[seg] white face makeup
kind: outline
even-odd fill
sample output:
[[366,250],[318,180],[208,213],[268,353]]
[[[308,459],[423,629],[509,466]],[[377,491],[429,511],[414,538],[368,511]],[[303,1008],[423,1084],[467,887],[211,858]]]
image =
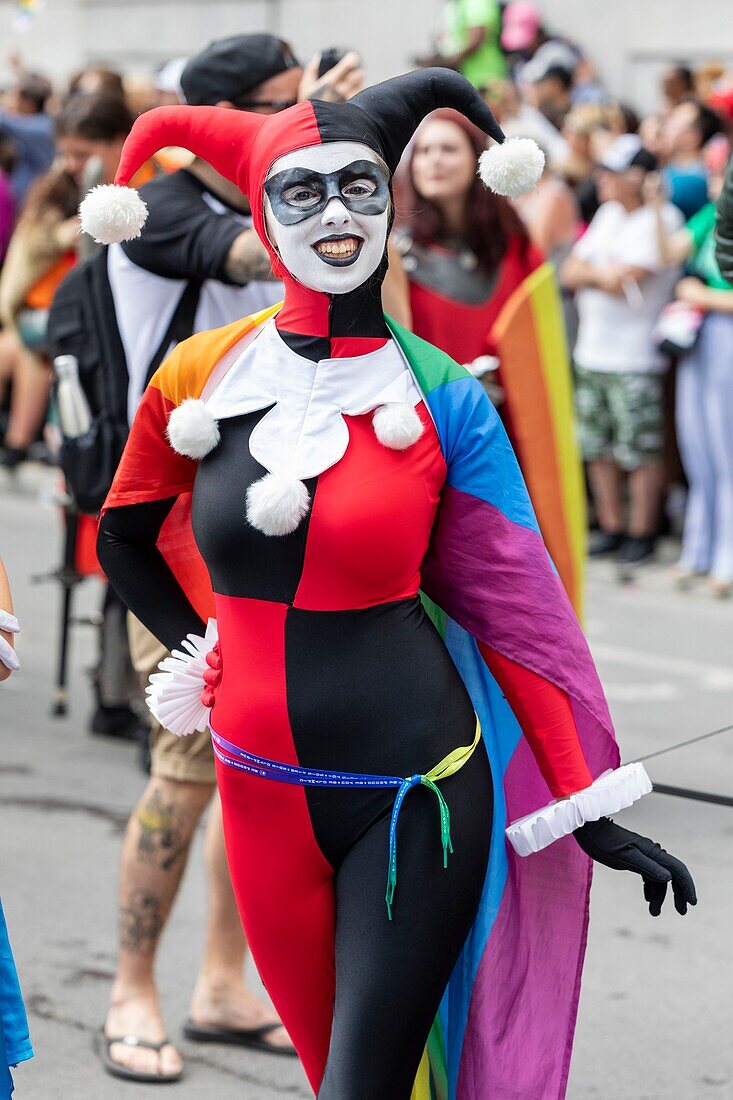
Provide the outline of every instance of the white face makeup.
[[331,294],[348,293],[363,284],[379,266],[385,250],[389,212],[388,171],[376,153],[365,145],[355,142],[336,142],[304,148],[278,158],[270,168],[265,185],[265,214],[268,234],[284,265],[294,278],[311,289]]

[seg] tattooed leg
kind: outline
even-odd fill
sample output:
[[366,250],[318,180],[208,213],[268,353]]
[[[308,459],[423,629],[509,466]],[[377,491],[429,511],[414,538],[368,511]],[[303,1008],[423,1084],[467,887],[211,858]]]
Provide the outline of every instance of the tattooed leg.
[[132,954],[151,955],[155,951],[162,926],[160,900],[156,895],[145,890],[133,890],[125,905],[120,905],[120,945],[124,951]]
[[[179,887],[196,827],[213,791],[213,785],[186,783],[153,777],[130,818],[123,843],[119,888],[119,957],[117,974],[112,990],[105,1028],[107,1036],[132,1034],[155,1043],[162,1040],[166,1033],[160,1012],[153,971],[157,946]],[[176,1074],[181,1066],[180,1055],[171,1043],[159,1053],[113,1043],[110,1052],[112,1059],[132,1069],[169,1076]]]
[[138,850],[139,858],[165,871],[172,871],[178,863],[184,866],[192,836],[191,823],[191,814],[188,807],[188,799],[171,800],[160,787],[160,781],[154,785],[136,812],[139,829]]

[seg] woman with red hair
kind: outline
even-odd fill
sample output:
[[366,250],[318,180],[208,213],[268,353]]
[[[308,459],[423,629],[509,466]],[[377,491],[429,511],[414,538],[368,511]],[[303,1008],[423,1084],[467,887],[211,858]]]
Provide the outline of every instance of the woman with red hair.
[[485,135],[457,111],[446,109],[435,112],[419,127],[406,165],[396,179],[396,241],[407,280],[392,272],[386,286],[391,288],[389,305],[407,321],[416,334],[435,344],[478,375],[497,368],[492,327],[512,293],[544,259],[531,242],[523,223],[508,200],[487,191],[476,174],[476,161],[487,144]]
[[586,523],[582,467],[574,436],[570,366],[561,306],[554,270],[535,245],[512,203],[482,187],[475,170],[476,159],[486,147],[486,136],[458,111],[444,109],[433,112],[418,129],[406,162],[396,180],[396,245],[403,264],[392,263],[385,287],[385,308],[406,326],[468,368],[498,406],[524,475],[545,543],[578,615],[582,614]]

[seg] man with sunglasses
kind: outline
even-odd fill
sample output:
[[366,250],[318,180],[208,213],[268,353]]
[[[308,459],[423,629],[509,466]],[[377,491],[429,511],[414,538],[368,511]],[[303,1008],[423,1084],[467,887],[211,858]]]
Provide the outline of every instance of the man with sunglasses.
[[[192,311],[182,331],[192,333],[221,326],[279,301],[282,286],[272,279],[268,256],[251,225],[249,207],[239,190],[198,157],[187,167],[155,179],[140,190],[150,214],[142,237],[108,249],[108,273],[127,366],[128,419],[131,423],[144,390],[149,363],[168,332],[175,312],[183,305]],[[123,846],[119,888],[120,937],[118,966],[103,1032],[99,1037],[100,1054],[107,1072],[142,1083],[178,1079],[183,1068],[180,1053],[167,1037],[153,973],[158,943],[179,887],[193,835],[215,789],[214,761],[208,730],[182,739],[157,726],[151,734],[151,779],[130,819]],[[210,898],[205,954],[191,1001],[184,1033],[189,1040],[235,1043],[279,1053],[295,1053],[274,1012],[247,989],[242,975],[246,947],[233,896],[224,851],[220,809],[217,798],[210,813],[204,845]],[[364,81],[357,54],[347,54],[329,71],[319,77],[319,56],[302,69],[288,44],[269,34],[236,35],[214,42],[187,63],[180,78],[185,102],[273,114],[304,98],[343,100],[359,91]],[[151,634],[131,618],[130,645],[136,669],[146,681],[165,654]],[[193,283],[198,292],[184,297]]]

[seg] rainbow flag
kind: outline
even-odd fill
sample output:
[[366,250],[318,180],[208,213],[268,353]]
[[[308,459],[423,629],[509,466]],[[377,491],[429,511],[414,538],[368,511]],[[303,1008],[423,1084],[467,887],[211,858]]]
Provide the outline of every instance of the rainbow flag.
[[571,373],[561,301],[552,265],[544,262],[521,283],[507,301],[492,329],[500,362],[500,382],[505,391],[510,434],[546,546],[578,616],[582,618],[587,527],[582,462],[576,438]]
[[[438,518],[421,576],[425,602],[468,689],[482,729],[494,781],[494,818],[490,861],[477,917],[446,991],[416,1082],[412,1100],[559,1100],[565,1097],[587,931],[591,865],[571,836],[528,858],[522,859],[506,844],[505,826],[553,800],[510,707],[481,657],[478,640],[546,678],[569,695],[584,754],[594,778],[618,764],[618,752],[605,699],[586,643],[567,594],[551,562],[516,459],[501,422],[479,384],[445,354],[390,321],[426,399],[448,467]],[[526,299],[537,309],[536,290],[547,293],[546,271],[526,279],[533,293],[517,298],[518,309]]]

